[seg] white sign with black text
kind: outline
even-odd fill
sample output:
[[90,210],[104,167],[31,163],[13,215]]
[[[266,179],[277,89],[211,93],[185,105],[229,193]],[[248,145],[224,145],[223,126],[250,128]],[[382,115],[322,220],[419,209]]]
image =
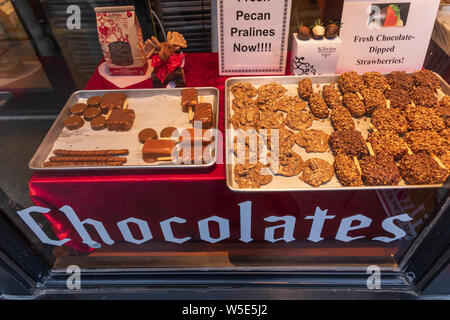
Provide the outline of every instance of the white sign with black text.
[[352,70],[361,73],[369,71],[377,71],[383,73],[399,70],[410,72],[421,69],[425,58],[439,5],[439,0],[411,0],[407,1],[397,0],[346,0],[344,3],[340,36],[342,43],[341,51],[336,73],[341,73]]
[[218,25],[219,71],[219,75],[258,74],[284,74],[286,65],[287,44],[289,29],[289,20],[292,0],[218,0]]

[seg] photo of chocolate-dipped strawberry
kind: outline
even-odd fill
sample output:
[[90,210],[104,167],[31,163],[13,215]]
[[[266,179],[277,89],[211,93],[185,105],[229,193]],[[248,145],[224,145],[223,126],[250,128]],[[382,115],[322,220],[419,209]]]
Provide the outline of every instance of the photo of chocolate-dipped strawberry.
[[385,10],[385,14],[384,14],[385,18],[383,26],[387,27],[394,26],[403,26],[403,21],[401,20],[400,9],[398,6],[399,5],[391,4],[390,5],[382,9],[382,13],[383,15],[384,11]]
[[315,25],[311,26],[312,34],[313,38],[318,40],[323,38],[325,35],[325,28],[323,25],[323,24],[320,19],[317,19],[314,24]]
[[373,20],[369,19],[369,21],[379,27],[402,27],[406,25],[410,7],[409,1],[404,3],[378,4],[372,4],[372,8],[371,11],[376,13]]
[[329,21],[325,29],[325,37],[328,39],[333,39],[337,37],[338,36],[341,25],[341,24],[337,22]]
[[298,35],[299,39],[304,40],[309,40],[311,37],[311,32],[310,28],[306,26],[302,23],[301,23],[298,29]]

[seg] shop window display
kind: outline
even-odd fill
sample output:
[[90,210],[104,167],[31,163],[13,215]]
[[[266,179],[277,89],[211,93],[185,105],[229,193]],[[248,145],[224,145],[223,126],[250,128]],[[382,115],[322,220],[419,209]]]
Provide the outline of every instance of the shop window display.
[[[360,73],[350,70],[337,73],[338,57],[331,63],[331,55],[340,53],[343,1],[290,1],[286,65],[283,76],[219,75],[217,19],[221,1],[176,2],[172,1],[106,1],[95,9],[90,2],[69,3],[49,0],[40,2],[26,1],[20,6],[9,1],[0,3],[0,87],[0,114],[20,135],[20,127],[46,116],[47,121],[14,170],[29,172],[19,188],[9,189],[14,178],[1,168],[2,188],[12,200],[27,198],[14,209],[0,212],[20,230],[48,269],[61,272],[73,264],[84,270],[115,269],[221,271],[248,270],[270,272],[278,270],[366,270],[367,265],[377,265],[383,270],[401,270],[424,231],[442,216],[443,203],[448,196],[449,155],[448,128],[449,110],[447,74],[434,69],[427,52],[424,68],[410,73],[395,68],[385,73],[373,69]],[[317,45],[317,41],[332,42],[336,49],[319,51],[323,62],[295,58],[300,46]],[[404,7],[387,6],[382,29],[406,27],[412,18],[398,13]],[[60,22],[72,23],[72,30]]]

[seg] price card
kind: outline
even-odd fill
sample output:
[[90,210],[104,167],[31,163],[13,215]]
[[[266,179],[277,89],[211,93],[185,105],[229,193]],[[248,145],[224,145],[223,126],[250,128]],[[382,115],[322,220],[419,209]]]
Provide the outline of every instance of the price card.
[[219,75],[258,74],[284,74],[286,65],[287,43],[289,28],[289,19],[291,7],[291,0],[218,0],[218,25],[219,71]]
[[341,52],[337,68],[337,73],[353,70],[359,73],[370,71],[377,71],[383,73],[399,70],[411,72],[422,68],[439,5],[439,0],[420,0],[400,1],[374,0],[370,1],[352,0],[345,0],[343,10],[342,21],[343,25],[340,34],[342,42]]

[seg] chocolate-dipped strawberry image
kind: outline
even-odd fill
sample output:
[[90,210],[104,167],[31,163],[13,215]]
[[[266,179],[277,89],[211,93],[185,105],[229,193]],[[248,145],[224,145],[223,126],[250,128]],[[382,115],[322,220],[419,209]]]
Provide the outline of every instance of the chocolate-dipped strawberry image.
[[401,10],[399,6],[395,4],[391,4],[381,10],[381,14],[384,18],[383,27],[388,27],[403,26],[404,24],[401,18]]
[[337,22],[329,21],[325,29],[325,37],[328,39],[333,39],[338,36],[341,25],[341,24]]
[[311,32],[310,28],[306,26],[302,23],[299,26],[298,31],[298,35],[299,39],[304,40],[309,40],[311,37]]
[[318,40],[323,38],[325,34],[325,29],[320,19],[318,19],[314,22],[316,23],[312,26],[311,27],[313,38]]

